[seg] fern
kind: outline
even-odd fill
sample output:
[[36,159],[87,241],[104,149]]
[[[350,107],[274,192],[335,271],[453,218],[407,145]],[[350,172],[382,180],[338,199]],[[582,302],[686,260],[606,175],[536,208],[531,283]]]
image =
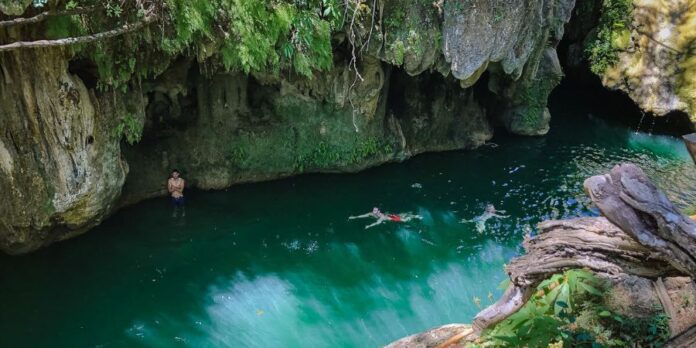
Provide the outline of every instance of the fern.
[[[192,56],[200,62],[208,62],[206,66],[227,71],[279,74],[282,70],[292,71],[311,79],[315,72],[330,69],[333,65],[332,34],[343,26],[343,0],[309,0],[299,1],[283,0],[261,1],[237,0],[164,0],[162,22],[121,37],[75,48],[76,55],[94,62],[98,66],[99,84],[100,88],[116,88],[124,90],[132,80],[156,75],[171,61],[181,55]],[[123,24],[140,20],[143,15],[142,9],[137,8],[130,2],[108,0],[101,3],[102,7],[88,15],[51,18],[44,25],[44,35],[52,39],[102,32]],[[71,0],[65,3],[66,8],[94,6],[97,2],[93,0]]]

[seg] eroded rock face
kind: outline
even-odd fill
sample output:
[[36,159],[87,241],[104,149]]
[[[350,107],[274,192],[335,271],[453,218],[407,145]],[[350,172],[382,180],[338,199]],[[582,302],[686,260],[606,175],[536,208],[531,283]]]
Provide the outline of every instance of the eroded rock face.
[[386,1],[381,26],[382,36],[376,41],[382,43],[382,49],[377,56],[393,65],[402,66],[409,75],[416,75],[428,70],[437,71],[446,76],[451,74],[463,88],[472,87],[486,71],[492,75],[490,89],[499,96],[500,107],[494,110],[507,130],[513,133],[525,135],[542,135],[548,132],[550,116],[546,104],[550,92],[560,81],[562,75],[555,48],[563,36],[564,24],[568,22],[575,4],[575,0],[518,0],[505,2],[484,0],[450,1],[408,5],[398,0]]
[[518,0],[504,3],[487,1],[455,2],[448,5],[443,28],[443,46],[445,59],[450,63],[453,76],[459,79],[464,87],[473,85],[487,69],[492,75],[490,89],[498,95],[502,106],[496,113],[507,130],[513,133],[525,135],[542,135],[548,133],[550,116],[546,104],[549,94],[560,81],[562,74],[555,49],[563,34],[563,25],[569,21],[572,10],[575,4],[574,0],[529,1]]
[[[358,81],[346,64],[337,64],[333,70],[310,81],[260,76],[251,77],[238,74],[219,74],[209,78],[196,73],[197,67],[187,63],[188,68],[175,68],[166,73],[148,89],[185,92],[166,92],[180,101],[170,102],[163,115],[149,112],[143,140],[139,144],[124,149],[131,171],[125,186],[122,205],[165,193],[165,181],[172,168],[178,168],[194,187],[206,189],[221,189],[237,183],[260,181],[309,172],[352,172],[389,161],[401,160],[422,152],[477,147],[492,137],[492,130],[484,111],[472,95],[472,91],[462,89],[453,81],[449,87],[436,75],[442,85],[433,90],[428,78],[410,80],[393,97],[410,101],[397,114],[387,109],[390,85],[390,68],[377,59],[365,58],[360,66],[362,81]],[[152,102],[170,97],[149,93]],[[174,110],[182,105],[191,105],[187,110]],[[181,73],[192,68],[192,74]]]
[[502,2],[483,0],[447,2],[444,13],[443,36],[443,49],[446,60],[450,63],[453,76],[460,80],[468,81],[475,76],[491,62],[499,62],[503,72],[511,76],[515,79],[521,76],[527,62],[535,66],[538,62],[530,61],[538,47],[547,43],[545,39],[553,34],[546,29],[549,25],[553,31],[562,30],[562,23],[569,21],[569,12],[565,12],[566,8],[572,9],[574,1],[519,0]]
[[634,7],[630,31],[615,38],[614,43],[620,50],[618,63],[610,68],[601,76],[603,84],[609,88],[623,90],[644,110],[660,116],[673,111],[682,111],[688,113],[692,121],[696,121],[696,56],[691,51],[696,39],[696,9],[690,0],[657,1],[653,0],[633,0]]
[[80,79],[68,73],[66,55],[60,49],[24,51],[0,54],[0,104],[2,108],[0,120],[0,188],[4,200],[0,204],[0,250],[13,254],[26,252],[81,233],[95,225],[108,213],[119,194],[127,172],[127,164],[121,159],[118,140],[112,133],[116,120],[109,96],[98,98],[88,90]]
[[412,155],[428,151],[474,148],[483,144],[493,136],[493,130],[486,115],[486,109],[475,99],[473,89],[462,89],[454,78],[444,78],[436,73],[424,73],[415,77],[411,77],[398,70],[392,73],[391,85],[389,88],[390,108],[388,116],[398,123],[399,132],[403,137],[404,143],[399,149],[406,155]]

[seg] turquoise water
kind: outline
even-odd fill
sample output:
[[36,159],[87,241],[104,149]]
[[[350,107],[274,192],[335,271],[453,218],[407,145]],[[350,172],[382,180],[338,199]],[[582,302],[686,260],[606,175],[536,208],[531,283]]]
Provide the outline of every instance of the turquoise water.
[[[696,170],[680,140],[665,136],[653,136],[589,115],[591,107],[554,99],[552,132],[542,139],[498,135],[491,145],[477,150],[424,155],[400,164],[389,164],[354,175],[309,175],[267,183],[237,186],[221,192],[189,192],[186,217],[173,219],[167,199],[154,199],[123,210],[86,235],[24,257],[0,257],[0,347],[377,347],[403,336],[450,322],[467,322],[502,291],[497,287],[505,277],[502,264],[520,252],[521,237],[541,220],[595,214],[581,190],[582,180],[591,175],[604,172],[620,161],[637,162],[682,207],[696,200]],[[424,220],[403,224],[387,224],[364,230],[369,220],[347,221],[348,216],[367,212],[375,205],[388,212],[413,212],[422,215]],[[458,222],[479,215],[488,201],[508,212],[509,218],[489,221],[485,233],[477,233],[473,224]]]

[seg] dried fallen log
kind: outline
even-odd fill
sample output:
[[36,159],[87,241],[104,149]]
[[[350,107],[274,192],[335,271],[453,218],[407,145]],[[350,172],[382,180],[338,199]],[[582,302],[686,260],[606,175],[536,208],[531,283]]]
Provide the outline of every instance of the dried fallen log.
[[613,168],[609,174],[591,177],[585,181],[584,186],[589,196],[607,219],[645,246],[660,254],[664,260],[668,260],[673,267],[692,277],[696,275],[696,222],[685,216],[669,201],[665,194],[657,189],[637,165],[629,164],[622,164]]
[[589,217],[567,220],[542,222],[539,226],[539,235],[524,241],[526,254],[512,260],[506,270],[512,282],[501,299],[481,312],[476,316],[472,325],[477,334],[503,320],[521,308],[531,296],[539,283],[551,275],[575,268],[586,268],[610,278],[625,274],[631,274],[647,278],[655,278],[660,276],[681,274],[661,255],[644,246],[602,217]]
[[691,156],[695,164],[696,162],[696,133],[693,133],[682,136],[683,139],[687,149]]
[[696,326],[692,326],[692,327],[686,330],[670,340],[666,343],[665,348],[688,348],[696,346]]
[[470,325],[464,324],[448,324],[425,332],[405,337],[393,342],[383,348],[424,348],[441,346],[454,338],[458,337],[463,333],[471,332]]

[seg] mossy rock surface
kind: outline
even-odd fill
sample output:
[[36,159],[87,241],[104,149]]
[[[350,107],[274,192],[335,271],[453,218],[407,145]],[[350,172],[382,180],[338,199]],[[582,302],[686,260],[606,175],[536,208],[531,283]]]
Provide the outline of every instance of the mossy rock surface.
[[606,15],[616,3],[621,4],[626,3],[630,10],[621,12],[626,18],[614,16],[612,21],[605,23],[601,22],[588,41],[588,49],[594,73],[599,74],[605,87],[624,91],[645,111],[661,116],[677,110],[687,113],[692,121],[696,120],[696,60],[690,52],[696,40],[696,9],[689,0],[662,1],[640,0],[613,0],[605,3],[603,10]]

